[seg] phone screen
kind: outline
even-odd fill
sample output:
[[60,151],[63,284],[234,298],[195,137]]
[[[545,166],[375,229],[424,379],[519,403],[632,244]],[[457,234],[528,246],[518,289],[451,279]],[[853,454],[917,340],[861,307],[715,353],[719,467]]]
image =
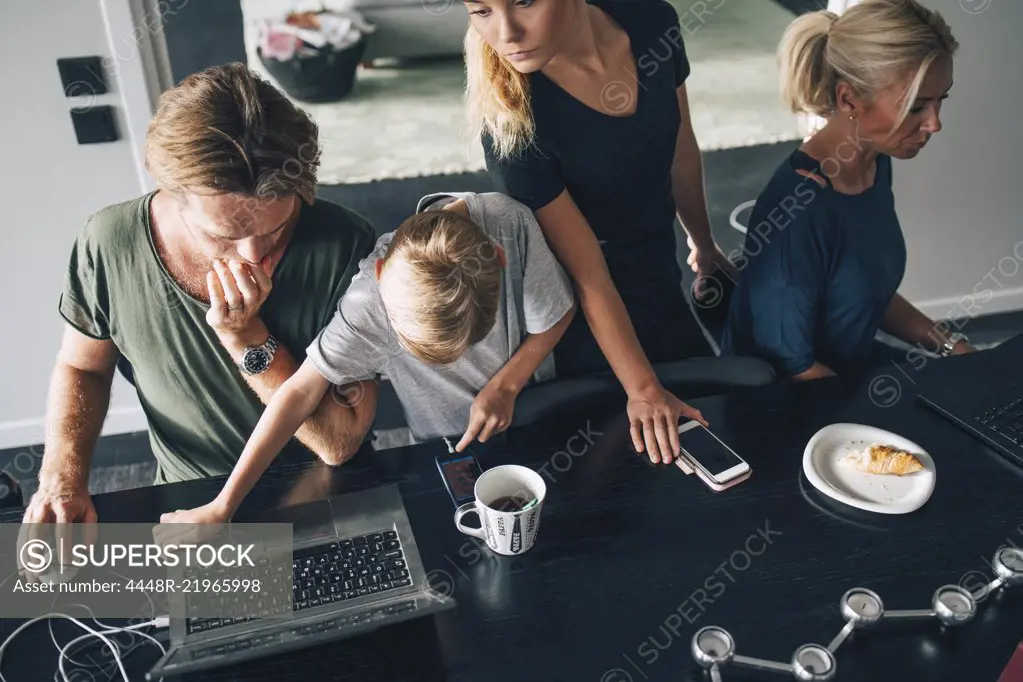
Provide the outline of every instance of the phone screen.
[[706,428],[699,426],[679,433],[680,446],[708,472],[715,476],[733,467],[743,463],[741,459],[712,435]]
[[472,500],[474,496],[474,489],[475,483],[480,473],[479,467],[473,455],[467,456],[441,462],[441,469],[455,502],[459,504]]

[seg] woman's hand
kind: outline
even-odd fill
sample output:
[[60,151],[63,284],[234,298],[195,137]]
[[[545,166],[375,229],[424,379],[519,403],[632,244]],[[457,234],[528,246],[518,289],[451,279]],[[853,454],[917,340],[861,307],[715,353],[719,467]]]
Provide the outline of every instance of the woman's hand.
[[696,276],[696,289],[694,293],[698,296],[702,294],[701,280],[705,279],[720,270],[732,281],[737,281],[739,273],[737,268],[715,242],[703,248],[697,246],[691,237],[687,236],[687,245],[690,251],[687,262]]
[[160,524],[216,524],[229,522],[232,514],[216,500],[202,506],[191,509],[177,511],[162,514],[160,518]]
[[670,463],[679,453],[678,423],[681,417],[695,420],[706,426],[707,422],[700,411],[680,400],[660,385],[644,394],[629,397],[627,409],[633,443],[638,453],[646,452],[653,463]]
[[469,425],[463,437],[455,447],[455,451],[462,452],[476,437],[482,443],[486,442],[490,437],[507,429],[512,420],[517,392],[497,385],[491,380],[477,396],[471,405],[469,419]]

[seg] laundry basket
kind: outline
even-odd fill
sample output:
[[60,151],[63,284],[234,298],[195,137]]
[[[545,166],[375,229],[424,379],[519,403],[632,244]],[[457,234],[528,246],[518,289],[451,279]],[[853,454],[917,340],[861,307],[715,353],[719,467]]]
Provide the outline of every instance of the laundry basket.
[[[307,25],[298,28],[295,37],[285,37],[286,41],[294,40],[299,47],[293,51],[287,50],[282,58],[278,55],[265,53],[261,45],[257,45],[256,54],[265,69],[291,98],[307,102],[328,102],[340,100],[348,96],[354,87],[357,70],[367,47],[367,35],[361,31],[356,42],[339,47],[324,39]],[[306,18],[323,16],[329,13],[322,10],[317,12],[305,13],[297,16]]]

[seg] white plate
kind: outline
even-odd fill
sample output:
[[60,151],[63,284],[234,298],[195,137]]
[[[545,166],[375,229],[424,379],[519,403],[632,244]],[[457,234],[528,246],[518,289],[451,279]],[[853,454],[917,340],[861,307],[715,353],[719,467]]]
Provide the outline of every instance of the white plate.
[[[837,423],[821,429],[809,441],[804,452],[803,469],[808,480],[822,493],[838,501],[867,511],[889,514],[905,514],[920,508],[929,498],[935,486],[936,470],[932,458],[918,445],[898,435],[875,427],[849,423]],[[848,463],[841,460],[853,451],[861,451],[872,443],[882,443],[916,455],[924,465],[924,470],[903,476],[867,474],[856,470]]]

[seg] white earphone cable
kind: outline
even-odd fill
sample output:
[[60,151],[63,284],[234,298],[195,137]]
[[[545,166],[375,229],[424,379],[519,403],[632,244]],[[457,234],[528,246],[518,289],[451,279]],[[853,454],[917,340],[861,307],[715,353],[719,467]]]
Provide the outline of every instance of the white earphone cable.
[[54,618],[63,618],[70,621],[88,633],[73,640],[59,650],[58,668],[64,681],[70,682],[64,670],[64,660],[67,656],[67,650],[79,642],[92,637],[98,637],[111,652],[124,682],[131,682],[124,667],[119,649],[107,635],[128,631],[131,631],[155,643],[160,649],[162,653],[166,653],[164,646],[152,636],[139,630],[148,626],[167,627],[168,618],[158,618],[145,622],[122,628],[108,628],[101,630],[95,630],[74,617],[57,613],[48,613],[25,622],[12,632],[0,646],[0,682],[7,682],[2,673],[2,662],[4,652],[17,635],[35,623]]
[[[151,641],[160,649],[161,653],[166,654],[166,650],[163,644],[147,633],[143,632],[136,632],[138,629],[155,624],[155,620],[123,628],[115,628],[106,630],[96,633],[91,633],[80,636],[70,641],[60,651],[58,665],[61,676],[64,682],[71,682],[66,674],[64,664],[66,660],[70,660],[68,654],[68,650],[79,642],[89,639],[95,636],[102,637],[103,635],[119,633],[126,631],[131,631]],[[121,657],[118,652],[117,659],[118,666],[121,670],[123,676],[125,673],[121,663]]]
[[[35,623],[51,618],[66,618],[91,634],[89,635],[99,637],[110,650],[114,656],[115,660],[125,682],[130,682],[125,669],[119,655],[119,651],[111,641],[102,633],[95,630],[76,619],[65,614],[49,613],[44,615],[30,620],[18,627],[0,646],[0,669],[2,669],[2,659],[4,651],[17,635]],[[0,682],[7,682],[1,671],[0,673]]]

